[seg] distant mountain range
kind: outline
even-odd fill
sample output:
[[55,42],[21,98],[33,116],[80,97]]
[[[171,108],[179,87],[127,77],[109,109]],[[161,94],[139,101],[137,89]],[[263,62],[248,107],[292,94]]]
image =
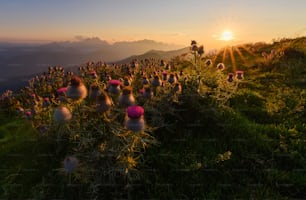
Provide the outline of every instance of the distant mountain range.
[[152,58],[159,59],[169,60],[174,57],[176,56],[180,56],[181,55],[189,52],[190,51],[189,47],[185,47],[177,50],[166,51],[156,50],[151,50],[145,53],[144,54],[131,56],[122,60],[116,62],[116,63],[121,64],[128,63],[135,59],[140,60],[148,58]]
[[[159,56],[165,59],[175,55],[177,49],[177,54],[182,50],[182,46],[168,44],[145,39],[137,41],[128,41],[118,42],[111,44],[104,40],[95,37],[93,38],[82,38],[73,42],[66,41],[62,42],[54,42],[43,44],[10,43],[0,42],[0,70],[4,73],[0,73],[0,93],[7,88],[15,89],[16,87],[34,75],[46,71],[48,66],[61,66],[67,69],[70,69],[88,61],[102,61],[110,63],[124,63],[129,62],[132,58],[136,58],[137,55],[143,55],[143,57],[154,57]],[[20,84],[12,84],[12,79]]]

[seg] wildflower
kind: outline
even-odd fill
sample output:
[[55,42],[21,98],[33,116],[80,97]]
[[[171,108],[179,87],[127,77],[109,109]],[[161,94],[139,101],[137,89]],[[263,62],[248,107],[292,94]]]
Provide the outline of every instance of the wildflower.
[[225,69],[225,67],[223,63],[218,63],[217,65],[217,69],[221,71]]
[[138,67],[139,64],[138,64],[137,60],[133,60],[135,61],[132,61],[130,66],[132,67],[130,68],[134,68]]
[[43,100],[43,107],[48,107],[51,103],[49,98],[47,97],[46,96]]
[[58,123],[64,123],[69,121],[72,117],[72,115],[70,111],[67,107],[61,106],[57,108],[56,108],[54,112],[53,117],[54,121]]
[[162,60],[161,59],[160,64],[161,67],[165,66],[165,62],[166,61]]
[[75,100],[80,100],[86,98],[87,94],[87,89],[80,78],[76,76],[74,76],[71,78],[70,85],[67,89],[67,97],[72,99]]
[[162,74],[163,76],[163,80],[166,81],[168,76],[168,73],[167,72],[163,72]]
[[143,130],[145,126],[145,122],[143,117],[144,111],[144,109],[140,106],[129,106],[126,111],[127,115],[125,122],[125,127],[129,130],[138,132]]
[[122,94],[119,98],[119,105],[123,107],[125,107],[130,106],[135,104],[135,99],[132,93],[132,88],[131,86],[127,86],[123,88],[123,90]]
[[27,111],[25,112],[26,118],[30,119],[32,116],[32,115],[31,111]]
[[89,94],[89,98],[91,102],[92,101],[96,100],[97,96],[101,94],[101,92],[99,86],[95,84],[94,84],[90,86]]
[[97,73],[95,72],[97,71],[92,71],[90,74],[90,76],[94,79],[98,77]]
[[233,82],[234,73],[233,75],[233,73],[229,73],[228,76],[227,80],[229,81],[227,82]]
[[107,81],[108,81],[112,80],[111,76],[108,74],[107,73],[105,77]]
[[29,96],[33,99],[36,99],[36,95],[37,94],[33,93]]
[[191,48],[191,51],[195,52],[198,51],[198,46],[197,45],[193,45]]
[[204,54],[204,49],[203,45],[202,45],[198,47],[197,53],[201,56]]
[[210,66],[212,63],[211,59],[207,59],[205,62],[206,66]]
[[242,71],[236,71],[236,78],[240,80],[244,78],[244,72]]
[[194,40],[191,41],[191,46],[197,45],[197,42]]
[[143,90],[142,96],[147,99],[151,99],[153,96],[153,92],[150,87],[145,87]]
[[126,111],[129,118],[136,119],[140,118],[142,115],[143,117],[144,111],[143,107],[139,106],[135,106],[137,105],[133,106],[129,106]]
[[148,85],[150,82],[146,76],[144,76],[142,80],[142,84],[144,85]]
[[175,82],[175,86],[173,88],[173,92],[179,94],[181,93],[182,89],[182,88],[181,84],[177,82],[176,84]]
[[112,93],[113,94],[119,94],[120,92],[120,87],[122,83],[120,82],[122,81],[116,80],[110,80],[109,83],[108,88],[108,92]]
[[157,75],[155,75],[153,80],[152,81],[151,85],[154,87],[161,86],[162,85],[162,81],[160,79]]
[[67,89],[67,87],[64,87],[57,89],[57,94],[63,96],[61,95],[65,95],[67,92],[68,87]]
[[19,114],[24,113],[24,109],[21,107],[17,107],[16,110],[17,114]]
[[168,81],[171,85],[172,84],[176,82],[177,80],[177,79],[174,74],[170,74]]
[[131,77],[125,76],[127,77],[124,77],[123,81],[123,85],[126,86],[130,86],[132,81],[130,78]]
[[112,102],[110,98],[107,94],[108,93],[102,92],[97,96],[97,111],[102,113],[108,111],[112,106]]
[[69,156],[65,157],[63,164],[64,162],[64,169],[67,173],[71,173],[75,171],[77,168],[79,164],[79,160],[74,156]]

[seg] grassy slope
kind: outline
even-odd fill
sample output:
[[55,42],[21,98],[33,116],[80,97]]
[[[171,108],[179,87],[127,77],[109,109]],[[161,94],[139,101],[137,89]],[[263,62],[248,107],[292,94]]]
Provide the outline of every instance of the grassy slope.
[[[299,97],[305,86],[304,78],[305,62],[299,58],[291,57],[281,62],[257,64],[263,62],[260,52],[287,46],[304,51],[303,46],[306,40],[299,39],[286,43],[279,43],[259,47],[254,54],[249,54],[244,50],[240,51],[245,56],[244,60],[235,52],[236,69],[242,69],[246,71],[246,82],[230,103],[234,111],[226,109],[220,110],[207,109],[203,111],[193,110],[192,115],[186,114],[186,123],[173,124],[171,127],[160,129],[154,134],[161,144],[148,150],[143,163],[139,168],[142,178],[132,194],[134,198],[180,199],[195,198],[226,199],[241,198],[248,199],[252,198],[257,199],[270,198],[274,199],[303,198],[306,186],[306,176],[305,172],[306,160],[305,137],[303,133],[306,131],[305,111],[287,112],[297,108],[299,103],[303,106],[305,102]],[[2,186],[0,190],[0,197],[8,197],[16,199],[31,198],[32,194],[28,192],[33,187],[43,181],[42,176],[53,176],[52,170],[60,168],[60,162],[63,158],[54,158],[47,146],[36,142],[36,134],[25,121],[18,119],[7,119],[1,115],[0,138],[0,182]],[[66,191],[67,188],[56,186],[53,192]],[[66,183],[55,175],[51,181],[55,182]],[[229,159],[222,159],[221,154],[225,158],[227,150],[232,153]],[[228,58],[224,64],[233,66],[232,61]],[[191,110],[191,104],[181,106]],[[216,57],[216,62],[221,61],[223,56]],[[284,96],[284,88],[289,89]],[[69,195],[65,197],[73,199],[73,195]]]

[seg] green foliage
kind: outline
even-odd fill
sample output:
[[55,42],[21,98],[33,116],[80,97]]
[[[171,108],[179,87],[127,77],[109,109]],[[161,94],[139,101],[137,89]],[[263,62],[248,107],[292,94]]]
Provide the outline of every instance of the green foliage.
[[[170,62],[153,59],[147,59],[120,66],[89,62],[79,68],[78,75],[90,94],[90,86],[95,86],[100,92],[108,88],[108,75],[113,79],[122,80],[129,76],[136,103],[144,108],[145,129],[138,132],[128,130],[125,124],[127,117],[126,108],[119,105],[119,95],[108,93],[112,101],[112,108],[103,114],[96,109],[99,105],[97,99],[88,97],[84,99],[74,100],[66,94],[58,94],[57,89],[72,85],[73,73],[64,71],[62,67],[50,67],[48,73],[31,79],[28,86],[15,93],[8,91],[0,96],[0,170],[0,198],[7,199],[160,199],[282,199],[303,198],[305,191],[306,142],[305,81],[305,38],[298,38],[294,40],[286,39],[269,44],[261,43],[241,45],[236,47],[231,47],[232,55],[225,52],[226,48],[209,57],[204,56],[204,47],[192,41],[190,54],[176,57]],[[146,100],[138,91],[149,87],[142,84],[142,77],[147,76],[151,82],[154,75],[161,79],[165,77],[163,72],[175,75],[176,84],[163,79],[163,86],[151,87],[154,97]],[[54,118],[55,110],[60,106],[64,106],[71,111],[71,119],[59,124]],[[64,159],[68,156],[75,156],[79,161],[75,171],[69,173],[64,165]],[[231,81],[228,74],[238,69],[245,72],[244,79],[238,79],[235,75]],[[218,64],[224,61],[223,68],[217,69]],[[208,63],[204,59],[212,59]]]

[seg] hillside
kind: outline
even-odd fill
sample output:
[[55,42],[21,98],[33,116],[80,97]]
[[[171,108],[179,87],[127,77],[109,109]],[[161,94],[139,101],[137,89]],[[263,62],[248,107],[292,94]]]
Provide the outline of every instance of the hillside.
[[[0,198],[7,199],[277,199],[284,200],[305,198],[306,178],[305,170],[306,166],[306,91],[306,37],[279,40],[271,44],[257,43],[224,48],[215,54],[200,54],[196,43],[189,53],[178,56],[171,60],[164,60],[170,67],[161,63],[161,51],[146,52],[151,57],[134,57],[127,59],[126,65],[116,64],[105,65],[97,62],[89,63],[80,67],[76,77],[61,68],[49,69],[50,78],[42,76],[31,81],[27,88],[14,93],[8,92],[1,94],[0,103]],[[139,59],[139,65],[131,65],[129,59]]]
[[189,52],[189,47],[184,48],[176,50],[168,51],[150,50],[150,51],[143,53],[145,54],[131,56],[122,60],[116,62],[114,63],[120,64],[124,64],[129,63],[134,60],[143,60],[147,58],[152,58],[162,60],[170,60],[175,57],[180,55],[185,54]]

